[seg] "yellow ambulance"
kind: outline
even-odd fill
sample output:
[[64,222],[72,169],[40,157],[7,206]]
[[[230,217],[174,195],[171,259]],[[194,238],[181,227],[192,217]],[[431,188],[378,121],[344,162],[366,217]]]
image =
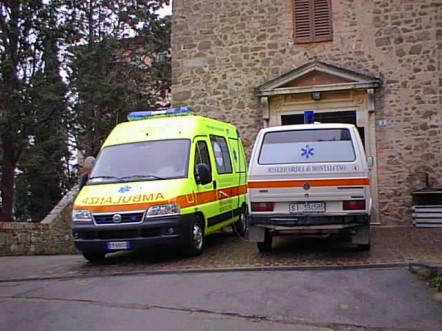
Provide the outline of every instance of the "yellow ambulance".
[[227,226],[232,226],[235,233],[243,237],[247,229],[246,212],[247,172],[245,155],[238,130],[231,124],[192,114],[188,107],[178,107],[164,110],[133,112],[128,115],[128,121],[117,125],[104,142],[91,172],[75,200],[72,212],[72,231],[75,245],[87,260],[92,261],[103,259],[106,253],[124,250],[133,250],[156,246],[173,245],[181,248],[189,257],[202,253],[205,237]]

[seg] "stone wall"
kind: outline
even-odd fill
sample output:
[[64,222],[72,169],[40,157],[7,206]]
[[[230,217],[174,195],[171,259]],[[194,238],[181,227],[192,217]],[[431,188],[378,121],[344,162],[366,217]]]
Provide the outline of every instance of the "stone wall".
[[73,244],[70,226],[71,211],[73,199],[76,193],[76,189],[67,194],[42,222],[38,223],[16,222],[0,222],[0,256],[37,255],[74,254],[78,253]]
[[382,86],[375,91],[376,105],[376,123],[383,123],[375,128],[376,140],[380,218],[381,224],[394,224],[411,223],[411,192],[425,187],[425,177],[428,172],[432,187],[442,187],[442,79],[442,0],[376,0],[370,1],[338,0],[332,1],[334,41],[312,44],[297,45],[293,43],[292,0],[174,0],[172,25],[172,106],[187,105],[199,113],[237,125],[244,139],[246,149],[250,150],[257,132],[262,126],[262,117],[255,92],[256,87],[315,59],[382,78]]

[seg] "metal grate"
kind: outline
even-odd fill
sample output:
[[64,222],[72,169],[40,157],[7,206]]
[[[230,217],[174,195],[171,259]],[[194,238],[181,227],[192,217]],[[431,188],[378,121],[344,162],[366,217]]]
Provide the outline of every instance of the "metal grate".
[[426,188],[412,193],[413,201],[412,212],[413,220],[413,224],[417,227],[442,227],[442,189],[433,189],[428,187]]
[[108,214],[104,214],[94,215],[94,219],[96,224],[98,225],[117,224],[125,224],[138,223],[142,222],[143,216],[143,212],[138,212],[140,213],[134,213],[120,214],[121,216],[121,221],[117,222],[114,221],[114,215],[116,215],[116,213]]
[[417,227],[442,227],[442,205],[413,205],[412,208],[413,224]]

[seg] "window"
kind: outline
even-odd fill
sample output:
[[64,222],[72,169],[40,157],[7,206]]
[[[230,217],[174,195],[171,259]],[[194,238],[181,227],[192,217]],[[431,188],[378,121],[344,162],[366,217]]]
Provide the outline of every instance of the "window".
[[331,2],[331,0],[294,0],[294,39],[295,43],[307,43],[327,41],[332,40]]
[[129,182],[145,180],[154,180],[159,178],[163,179],[182,178],[187,177],[188,167],[188,156],[190,148],[190,139],[172,139],[170,140],[147,141],[107,146],[100,151],[96,164],[91,174],[90,181],[91,184],[111,183],[120,182]]
[[312,129],[310,130],[297,130],[270,132],[265,135],[259,158],[259,164],[282,164],[338,162],[350,162],[354,161],[356,157],[351,138],[351,134],[349,130],[345,129]]
[[230,156],[226,140],[224,137],[216,136],[210,136],[213,152],[215,157],[215,161],[218,174],[232,173],[232,168]]
[[196,146],[195,161],[195,166],[200,163],[202,163],[206,164],[209,168],[209,169],[211,173],[211,166],[210,159],[206,142],[204,141],[198,141]]

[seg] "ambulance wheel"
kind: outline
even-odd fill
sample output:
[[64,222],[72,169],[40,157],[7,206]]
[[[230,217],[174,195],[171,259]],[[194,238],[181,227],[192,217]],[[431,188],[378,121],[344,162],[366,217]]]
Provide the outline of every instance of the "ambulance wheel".
[[90,261],[91,262],[96,262],[100,261],[104,259],[106,253],[101,251],[83,251],[82,254],[86,260]]
[[369,243],[367,244],[359,244],[358,243],[357,248],[362,251],[366,251],[370,250],[371,246],[371,244]]
[[361,244],[357,244],[357,246],[358,250],[363,251],[369,251],[371,247],[371,241],[369,237],[368,242],[369,243]]
[[267,252],[271,250],[272,249],[272,245],[273,237],[271,233],[266,229],[265,231],[264,240],[263,242],[257,242],[257,245],[260,252]]
[[199,217],[195,217],[195,218],[192,223],[190,230],[190,234],[188,243],[185,252],[187,256],[197,256],[201,254],[203,249],[204,241],[204,233],[202,220]]
[[237,236],[241,237],[245,237],[248,228],[247,219],[247,212],[245,207],[244,206],[241,210],[241,213],[239,217],[239,220],[235,222],[232,226],[233,231]]

